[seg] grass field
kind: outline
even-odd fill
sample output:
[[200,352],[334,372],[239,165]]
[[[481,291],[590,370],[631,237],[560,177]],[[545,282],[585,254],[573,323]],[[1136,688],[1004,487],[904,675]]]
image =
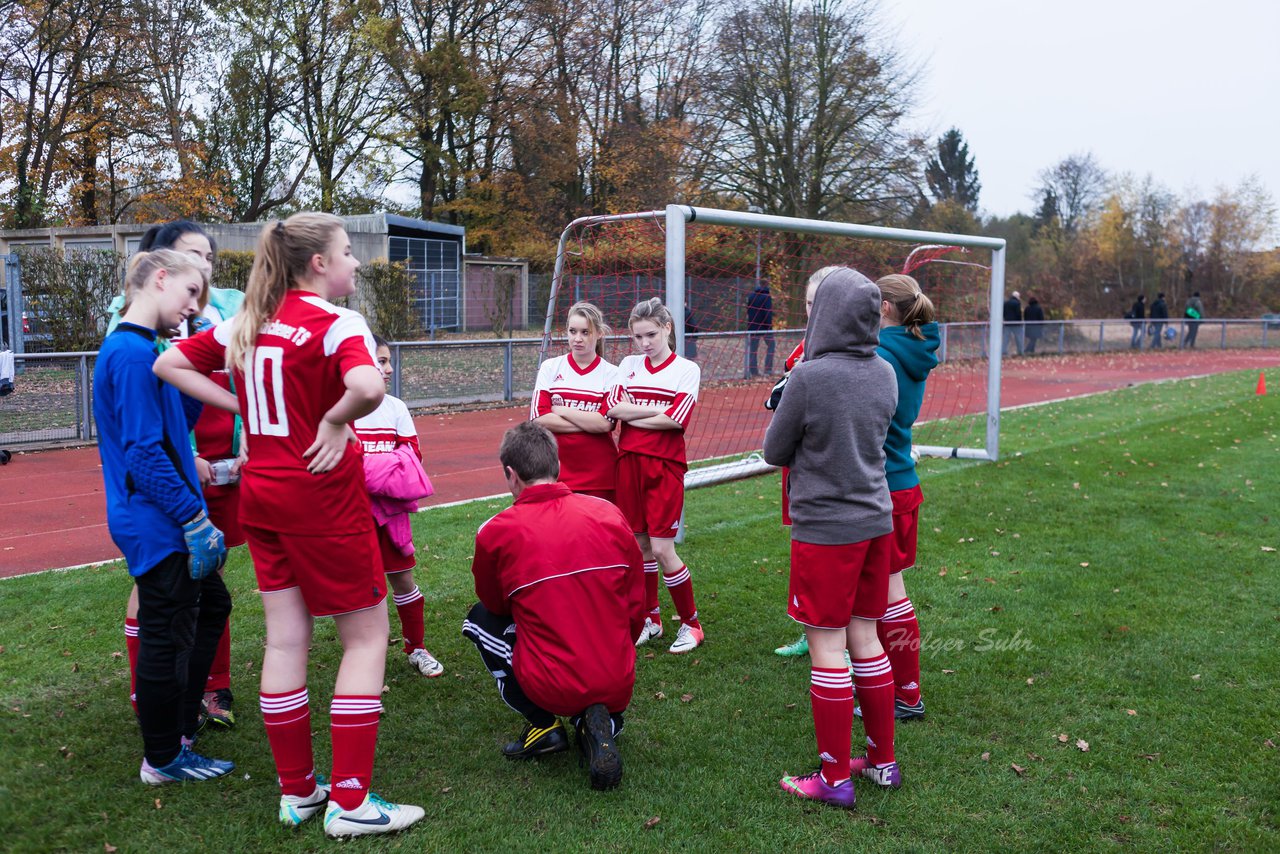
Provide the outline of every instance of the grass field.
[[[428,644],[449,670],[437,681],[415,678],[391,650],[375,787],[389,799],[424,804],[429,817],[406,835],[351,844],[367,850],[534,851],[848,851],[868,845],[895,851],[1020,850],[1277,850],[1280,846],[1280,690],[1275,645],[1280,608],[1280,532],[1275,515],[1280,487],[1280,398],[1254,396],[1254,373],[1147,386],[1005,414],[1000,464],[926,462],[919,565],[906,582],[920,616],[926,720],[899,727],[896,750],[907,782],[897,793],[861,785],[853,813],[802,803],[779,792],[778,777],[816,767],[806,661],[778,659],[770,650],[797,634],[784,609],[788,539],[777,521],[776,475],[690,493],[688,540],[680,551],[693,571],[709,641],[692,656],[644,655],[622,745],[627,777],[615,793],[592,793],[572,754],[533,764],[506,763],[496,751],[520,727],[457,629],[471,598],[468,559],[474,530],[499,504],[432,510],[416,519],[428,601]],[[16,851],[308,851],[325,846],[318,821],[291,833],[275,824],[276,784],[255,701],[262,617],[242,548],[228,570],[235,597],[233,676],[241,723],[236,731],[202,739],[203,751],[238,762],[232,778],[153,790],[137,782],[140,744],[129,708],[121,619],[129,579],[118,566],[0,581],[0,848]],[[327,707],[338,649],[331,622],[318,627],[311,685],[319,767],[327,765]]]

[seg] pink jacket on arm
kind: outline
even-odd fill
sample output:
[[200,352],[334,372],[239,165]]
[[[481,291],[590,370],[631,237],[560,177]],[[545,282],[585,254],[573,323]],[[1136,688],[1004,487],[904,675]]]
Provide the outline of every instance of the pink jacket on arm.
[[435,493],[431,483],[411,445],[405,444],[388,453],[366,454],[363,458],[365,476],[375,522],[386,529],[393,544],[406,556],[415,554],[408,514],[418,511],[418,501]]

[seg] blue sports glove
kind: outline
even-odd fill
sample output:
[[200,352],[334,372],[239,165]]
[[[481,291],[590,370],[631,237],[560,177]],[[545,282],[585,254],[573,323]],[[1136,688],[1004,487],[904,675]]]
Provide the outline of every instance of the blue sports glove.
[[183,533],[189,554],[189,571],[192,579],[199,581],[222,568],[226,559],[226,550],[223,533],[217,528],[202,510],[198,515],[183,525]]

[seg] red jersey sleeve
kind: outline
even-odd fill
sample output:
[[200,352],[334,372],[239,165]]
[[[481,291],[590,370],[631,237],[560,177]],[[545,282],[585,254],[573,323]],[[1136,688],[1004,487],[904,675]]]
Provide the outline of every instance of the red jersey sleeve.
[[183,355],[192,363],[196,370],[206,375],[225,368],[226,348],[215,336],[216,328],[199,333],[193,337],[176,341],[175,344]]
[[410,445],[420,463],[423,458],[416,429],[411,415],[406,407],[400,406],[397,411],[396,424],[396,446]]

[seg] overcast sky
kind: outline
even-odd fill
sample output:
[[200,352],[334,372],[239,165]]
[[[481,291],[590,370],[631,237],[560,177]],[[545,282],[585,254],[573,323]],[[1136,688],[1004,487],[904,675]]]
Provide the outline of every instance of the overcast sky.
[[980,206],[986,213],[1005,215],[1034,208],[1030,198],[1039,171],[1070,154],[1091,152],[1108,172],[1149,173],[1178,194],[1192,189],[1207,197],[1220,185],[1234,186],[1249,173],[1257,174],[1275,201],[1280,198],[1280,3],[1275,0],[1165,0],[1020,0],[881,0],[886,23],[898,30],[894,43],[909,57],[924,64],[915,123],[935,136],[954,125],[969,143],[982,182]]

